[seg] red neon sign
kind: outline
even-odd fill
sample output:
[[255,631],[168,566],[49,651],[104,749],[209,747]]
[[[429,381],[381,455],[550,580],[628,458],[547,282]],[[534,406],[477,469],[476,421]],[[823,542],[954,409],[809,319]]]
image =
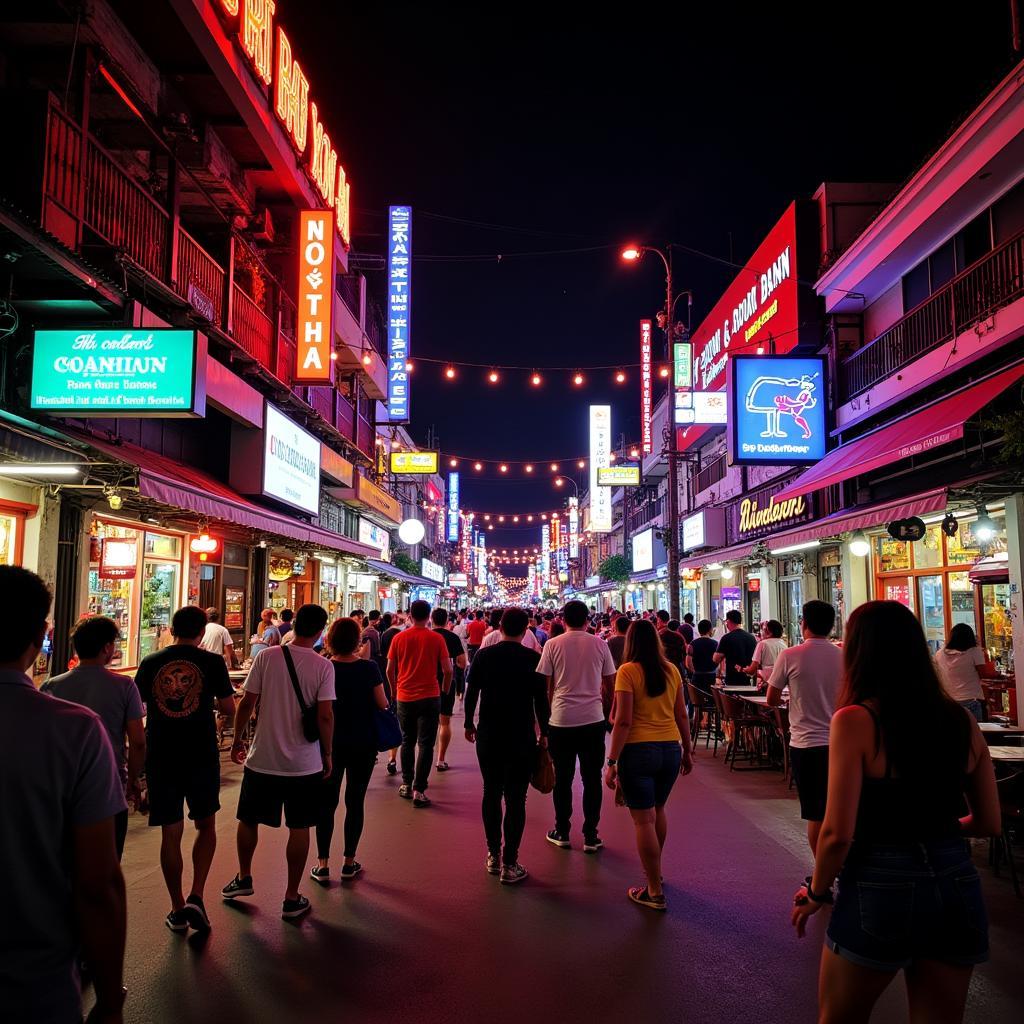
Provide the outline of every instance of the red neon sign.
[[334,234],[330,212],[322,210],[303,210],[300,214],[300,232],[298,262],[299,303],[294,382],[323,385],[332,383],[333,365],[331,358],[334,268]]
[[653,388],[652,371],[652,321],[645,319],[640,321],[641,347],[641,420],[642,450],[643,454],[651,454],[653,450],[652,425],[652,392]]

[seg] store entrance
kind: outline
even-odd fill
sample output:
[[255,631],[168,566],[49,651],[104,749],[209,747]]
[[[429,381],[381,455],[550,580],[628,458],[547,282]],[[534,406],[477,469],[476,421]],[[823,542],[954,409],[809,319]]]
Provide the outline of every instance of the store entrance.
[[780,609],[784,630],[784,636],[790,646],[801,643],[803,639],[801,617],[802,617],[803,597],[802,576],[784,578],[779,581],[780,591]]

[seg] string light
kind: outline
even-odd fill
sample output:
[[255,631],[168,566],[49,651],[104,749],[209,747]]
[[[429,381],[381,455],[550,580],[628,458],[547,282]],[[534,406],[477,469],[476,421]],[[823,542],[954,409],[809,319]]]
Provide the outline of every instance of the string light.
[[581,386],[584,382],[584,378],[581,373],[577,372],[573,378],[573,383],[577,386]]
[[499,467],[500,473],[507,473],[509,468],[507,464],[503,463]]
[[337,351],[331,351],[330,355],[330,359],[333,361],[337,361],[338,357],[338,355]]
[[412,362],[406,362],[406,363],[405,367],[407,372],[412,373],[414,368]]
[[499,381],[499,377],[498,373],[493,369],[488,375],[488,379],[493,385]]
[[453,468],[454,468],[458,466],[458,461],[456,458],[452,458],[451,460],[450,458],[449,465]]
[[483,467],[482,463],[478,461],[478,462],[475,463],[474,467],[477,472],[482,471]]
[[586,466],[586,460],[582,459],[580,459],[577,464],[579,469],[584,469]]
[[534,468],[532,464],[527,464],[524,468],[526,473],[532,473]]
[[363,355],[362,359],[363,365],[370,366],[372,362],[372,358],[369,352],[367,352]]
[[553,473],[557,473],[558,471],[558,464],[556,463],[552,463],[550,467],[550,468]]
[[534,372],[531,377],[531,384],[536,387],[540,386],[542,382],[542,379],[539,373]]
[[618,371],[615,376],[615,381],[620,384],[625,382],[626,376],[624,372]]
[[663,379],[668,378],[670,371],[668,367],[662,366],[659,370],[659,376]]
[[454,379],[456,375],[455,367],[450,365],[445,369],[445,376],[449,379]]

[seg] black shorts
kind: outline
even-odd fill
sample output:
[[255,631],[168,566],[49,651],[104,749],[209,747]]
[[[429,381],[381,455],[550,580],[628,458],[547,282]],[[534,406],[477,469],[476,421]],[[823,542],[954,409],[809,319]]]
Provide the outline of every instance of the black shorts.
[[204,765],[186,763],[163,766],[156,763],[146,763],[146,780],[150,810],[149,815],[149,825],[154,827],[175,824],[184,820],[184,806],[187,805],[189,820],[199,821],[214,815],[219,809],[220,769],[219,760],[212,760]]
[[801,819],[819,822],[824,820],[827,792],[829,756],[829,746],[819,746],[808,748],[790,747],[792,771],[799,797],[801,810]]
[[265,774],[245,767],[239,796],[237,819],[249,825],[264,825],[276,828],[280,826],[283,806],[285,826],[294,830],[316,826],[324,798],[324,778],[322,773],[300,776],[284,776]]
[[447,694],[442,690],[440,694],[440,708],[439,715],[449,716],[453,716],[456,697],[456,689],[454,679]]

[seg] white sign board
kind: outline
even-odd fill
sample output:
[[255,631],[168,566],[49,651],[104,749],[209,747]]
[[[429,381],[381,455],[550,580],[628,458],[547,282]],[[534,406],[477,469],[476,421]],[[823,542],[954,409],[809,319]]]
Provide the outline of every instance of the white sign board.
[[319,513],[321,442],[268,403],[265,407],[264,442],[262,494],[314,515]]
[[426,558],[421,558],[421,567],[422,575],[426,578],[440,583],[444,583],[444,570],[442,566]]
[[380,553],[382,560],[389,561],[390,549],[390,533],[386,530],[367,520],[360,517],[359,522],[359,541],[377,549]]
[[634,572],[645,572],[653,569],[653,528],[649,528],[632,537],[632,556],[633,562],[632,567]]

